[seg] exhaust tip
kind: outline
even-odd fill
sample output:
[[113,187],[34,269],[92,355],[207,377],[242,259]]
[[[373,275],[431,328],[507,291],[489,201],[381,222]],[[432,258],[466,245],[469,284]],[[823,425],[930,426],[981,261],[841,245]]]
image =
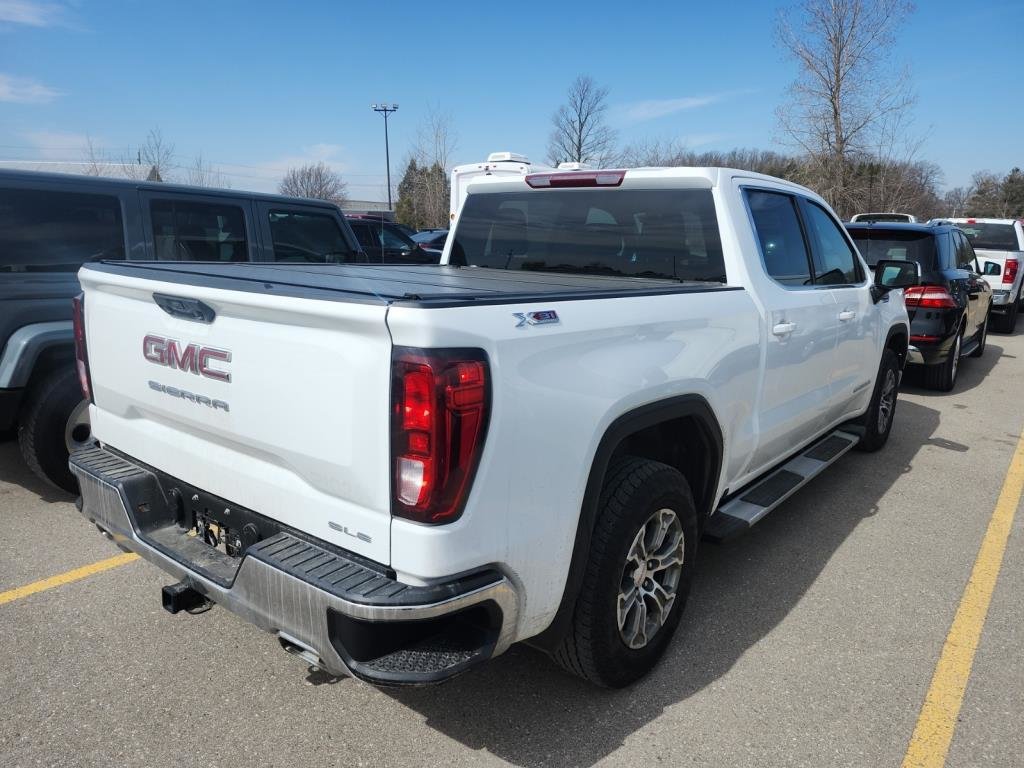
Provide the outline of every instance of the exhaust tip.
[[173,615],[181,611],[192,611],[207,605],[210,601],[201,593],[194,589],[185,580],[162,588],[161,598],[163,608]]

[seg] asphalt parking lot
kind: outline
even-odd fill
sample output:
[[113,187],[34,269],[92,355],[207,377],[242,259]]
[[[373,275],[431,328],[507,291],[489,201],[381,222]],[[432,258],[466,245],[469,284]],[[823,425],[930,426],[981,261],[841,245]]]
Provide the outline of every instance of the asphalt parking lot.
[[[1024,427],[1024,333],[991,336],[984,358],[966,360],[954,394],[928,393],[909,375],[898,407],[896,428],[886,449],[874,455],[851,454],[740,540],[725,547],[706,545],[691,601],[669,654],[649,679],[623,692],[600,691],[564,674],[541,654],[519,645],[492,663],[438,688],[381,691],[350,679],[332,680],[282,652],[274,639],[217,608],[197,616],[169,615],[160,608],[159,589],[171,579],[143,561],[122,562],[75,580],[60,575],[119,554],[75,509],[71,498],[41,484],[21,463],[15,442],[0,443],[0,701],[0,766],[112,765],[185,766],[328,765],[512,765],[899,766],[904,758]],[[948,766],[1020,766],[1024,757],[1024,513],[1016,514],[948,753]],[[27,593],[14,590],[55,576]]]

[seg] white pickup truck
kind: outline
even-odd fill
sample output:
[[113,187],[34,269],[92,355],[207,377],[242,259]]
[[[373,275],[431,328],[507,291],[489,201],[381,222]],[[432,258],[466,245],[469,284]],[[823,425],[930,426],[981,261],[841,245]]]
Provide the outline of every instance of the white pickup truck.
[[1000,320],[1000,330],[1009,333],[1014,332],[1024,295],[1024,220],[981,218],[959,218],[950,220],[966,234],[973,247],[984,277],[993,290],[992,311]]
[[101,262],[84,266],[75,321],[79,375],[90,404],[95,443],[70,459],[82,491],[81,512],[107,535],[182,580],[163,590],[164,606],[174,612],[212,600],[277,635],[283,647],[327,671],[381,684],[421,684],[446,679],[524,640],[550,652],[564,667],[602,686],[624,686],[644,675],[659,659],[680,620],[701,538],[724,539],[745,530],[852,447],[879,449],[892,429],[899,378],[908,348],[908,320],[900,290],[919,280],[915,262],[881,262],[873,279],[833,212],[809,190],[774,178],[722,168],[673,168],[482,177],[470,185],[440,266],[408,266]]

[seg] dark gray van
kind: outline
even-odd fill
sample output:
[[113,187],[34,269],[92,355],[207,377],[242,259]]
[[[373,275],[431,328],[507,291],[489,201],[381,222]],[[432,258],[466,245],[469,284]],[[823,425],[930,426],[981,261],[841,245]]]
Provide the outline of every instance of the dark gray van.
[[67,466],[69,450],[90,438],[88,410],[82,397],[75,368],[71,300],[80,291],[76,273],[84,262],[110,259],[241,262],[248,261],[284,261],[314,264],[367,261],[338,206],[328,202],[235,191],[80,176],[0,170],[0,434],[17,428],[21,450],[29,466],[44,479],[72,493],[78,488]]

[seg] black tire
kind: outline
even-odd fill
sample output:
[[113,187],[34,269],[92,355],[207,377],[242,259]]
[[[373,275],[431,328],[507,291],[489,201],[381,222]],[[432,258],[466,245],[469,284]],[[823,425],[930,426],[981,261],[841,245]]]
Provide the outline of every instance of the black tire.
[[928,388],[939,391],[948,392],[954,388],[959,368],[959,354],[962,343],[963,330],[961,329],[956,336],[953,348],[951,349],[948,358],[942,363],[925,367],[925,384]]
[[[21,413],[18,428],[19,443],[24,460],[37,476],[59,488],[73,494],[78,494],[78,484],[68,467],[69,452],[66,435],[69,419],[83,400],[76,370],[72,368],[63,368],[50,374],[35,385]],[[88,435],[78,435],[84,439]]]
[[978,346],[971,352],[970,356],[974,358],[980,358],[984,353],[987,343],[987,335],[991,317],[991,313],[987,314],[984,322],[979,332],[978,341]]
[[855,448],[863,452],[874,452],[883,447],[888,440],[895,418],[900,377],[899,358],[893,350],[887,348],[883,353],[875,386],[868,410],[859,421],[865,432]]
[[1011,303],[1009,311],[1001,316],[1000,330],[1004,333],[1013,334],[1015,330],[1020,309],[1019,300]]
[[[612,688],[624,687],[644,676],[655,666],[671,639],[683,610],[694,571],[698,537],[697,515],[688,483],[678,470],[662,463],[634,457],[615,459],[609,468],[602,491],[584,578],[576,603],[570,630],[552,655],[563,668],[597,685]],[[629,647],[619,626],[618,613],[620,591],[632,576],[627,577],[630,556],[640,530],[664,510],[674,511],[682,532],[682,563],[673,600],[660,627],[643,634],[645,645],[637,648]],[[643,617],[647,616],[646,598],[641,598]],[[642,579],[644,585],[652,584],[650,579]]]

